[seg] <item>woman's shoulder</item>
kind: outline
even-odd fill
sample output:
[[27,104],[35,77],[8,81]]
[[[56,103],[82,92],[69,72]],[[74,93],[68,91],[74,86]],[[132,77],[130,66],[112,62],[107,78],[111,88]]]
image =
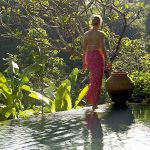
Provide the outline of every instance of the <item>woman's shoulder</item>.
[[103,36],[105,36],[105,35],[104,31],[100,30],[98,30],[99,34]]
[[104,31],[100,30],[99,32],[101,36],[105,37],[105,35],[106,35]]
[[84,31],[84,35],[86,35],[91,31],[89,30],[85,32]]

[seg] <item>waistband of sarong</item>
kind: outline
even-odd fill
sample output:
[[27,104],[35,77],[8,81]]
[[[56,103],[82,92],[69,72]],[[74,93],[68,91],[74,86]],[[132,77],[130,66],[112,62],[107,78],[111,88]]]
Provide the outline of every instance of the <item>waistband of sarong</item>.
[[103,54],[102,50],[98,49],[90,49],[92,50],[87,50],[86,53],[98,53],[96,52]]

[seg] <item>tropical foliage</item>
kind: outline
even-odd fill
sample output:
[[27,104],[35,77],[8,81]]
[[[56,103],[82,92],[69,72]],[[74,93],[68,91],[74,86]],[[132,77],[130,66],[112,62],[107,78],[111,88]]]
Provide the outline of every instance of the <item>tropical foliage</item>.
[[149,70],[150,70],[150,55],[149,53],[145,51],[145,46],[142,40],[136,39],[137,40],[132,40],[128,38],[123,38],[121,49],[116,59],[113,64],[113,70],[116,71],[125,71],[131,74],[136,71],[148,72],[146,71]]
[[[143,94],[148,102],[149,90],[148,81],[145,79],[149,76],[149,72],[145,74],[146,71],[150,69],[149,40],[149,14],[150,4],[146,1],[145,3],[140,1],[132,1],[132,3],[127,0],[64,0],[24,0],[0,0],[0,42],[2,43],[0,46],[1,56],[5,58],[5,65],[2,66],[0,76],[0,119],[3,120],[12,118],[25,117],[35,114],[73,109],[86,105],[84,97],[88,88],[88,73],[83,73],[81,69],[82,63],[82,35],[90,26],[89,18],[90,18],[92,14],[101,14],[103,19],[102,30],[104,32],[106,40],[106,48],[110,57],[110,60],[113,64],[113,71],[118,70],[127,71],[131,74],[136,86],[133,98],[140,100]],[[105,88],[102,96],[107,97],[106,95]],[[138,87],[144,84],[143,89]],[[12,54],[6,55],[7,51]]]
[[133,78],[134,84],[134,91],[132,97],[132,101],[135,102],[143,102],[150,103],[150,72],[143,72],[135,71],[131,76],[132,80]]

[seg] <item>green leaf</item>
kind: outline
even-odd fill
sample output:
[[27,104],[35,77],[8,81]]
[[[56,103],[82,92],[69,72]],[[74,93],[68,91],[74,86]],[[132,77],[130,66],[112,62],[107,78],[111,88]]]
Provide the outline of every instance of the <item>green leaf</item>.
[[31,87],[30,89],[30,86],[26,85],[23,85],[21,88],[27,91],[30,91]]
[[62,107],[63,103],[63,100],[67,91],[66,88],[67,84],[63,82],[63,84],[62,82],[58,89],[56,94],[55,105],[55,110],[57,111],[61,111],[63,106]]
[[9,118],[11,114],[14,114],[16,109],[12,106],[8,106],[4,108],[5,113],[5,117],[8,118]]
[[0,83],[6,83],[7,81],[4,75],[0,72]]
[[66,83],[62,82],[57,91],[56,95],[56,99],[60,99],[64,97],[66,89],[66,85],[67,87]]
[[21,80],[21,84],[25,84],[29,82],[29,78],[26,76],[24,76]]
[[72,87],[75,86],[76,82],[77,82],[77,78],[79,71],[79,69],[78,68],[74,68],[72,72],[70,73],[69,78],[71,82]]
[[66,80],[62,82],[58,89],[56,94],[55,105],[55,110],[57,111],[61,111],[65,110],[70,109],[72,108],[71,99],[70,93],[71,89],[71,84],[69,80]]
[[126,18],[128,19],[133,16],[133,12],[130,12],[126,14]]
[[115,6],[119,6],[120,5],[120,1],[119,0],[115,0],[114,3]]
[[141,7],[144,7],[145,3],[143,2],[137,2],[137,5]]
[[[7,86],[6,84],[2,84],[3,86],[2,87],[3,91],[7,93],[8,94],[12,94],[12,89]],[[0,84],[0,86],[1,86],[1,85]]]
[[70,92],[71,90],[71,84],[70,79],[69,81],[68,79],[63,82],[66,83],[67,92]]
[[118,13],[114,12],[116,13],[111,14],[113,15],[111,16],[113,20],[117,20],[119,17]]
[[85,96],[88,90],[88,84],[87,86],[83,88],[83,89],[80,93],[77,100],[75,102],[75,106],[74,107],[75,109]]
[[47,78],[43,78],[43,81],[50,86],[48,87],[52,89],[51,90],[55,91],[57,88],[53,82],[49,79]]
[[55,98],[56,97],[55,93],[57,92],[55,92],[50,88],[52,87],[47,87],[46,89],[45,87],[43,91],[46,96],[50,98]]
[[13,118],[15,119],[19,118],[17,116],[16,108],[11,108],[13,109],[12,112]]
[[28,110],[20,111],[19,110],[19,115],[24,118],[27,118],[33,115],[35,112],[33,109],[26,109]]
[[124,6],[127,10],[129,8],[129,4],[125,4]]
[[55,100],[51,102],[51,112],[56,112],[55,105]]
[[37,71],[42,67],[38,64],[40,63],[35,63],[29,66],[23,70],[23,76],[27,76],[30,75],[36,71]]
[[66,106],[63,107],[66,108],[68,110],[72,109],[72,104],[70,94],[66,93],[65,98],[66,102]]
[[4,97],[4,99],[5,99],[7,104],[12,105],[13,101],[13,95],[4,91],[0,91]]
[[49,103],[50,99],[37,92],[30,90],[31,94],[30,92],[29,96],[35,99],[43,101],[47,104],[49,105]]

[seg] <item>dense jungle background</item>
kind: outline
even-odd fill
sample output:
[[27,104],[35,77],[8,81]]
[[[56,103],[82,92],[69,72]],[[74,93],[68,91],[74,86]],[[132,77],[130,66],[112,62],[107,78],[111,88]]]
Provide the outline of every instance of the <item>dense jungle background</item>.
[[[62,0],[1,0],[0,3],[0,120],[22,117],[27,117],[31,115],[36,114],[66,110],[81,107],[86,105],[86,101],[84,99],[88,86],[87,86],[89,78],[88,72],[82,72],[82,34],[90,28],[90,17],[94,14],[100,14],[103,19],[102,30],[105,35],[106,48],[112,64],[112,71],[127,71],[134,82],[135,87],[131,102],[139,102],[150,103],[150,0]],[[105,85],[103,84],[102,98],[104,103],[110,101],[105,89]]]

